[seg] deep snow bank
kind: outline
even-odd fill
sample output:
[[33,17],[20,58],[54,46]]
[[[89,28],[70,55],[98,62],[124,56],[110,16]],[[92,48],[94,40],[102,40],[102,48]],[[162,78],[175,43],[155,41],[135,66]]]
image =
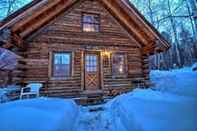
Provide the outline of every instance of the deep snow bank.
[[115,123],[124,127],[126,129],[123,131],[197,131],[197,127],[196,123],[197,119],[197,72],[192,72],[190,68],[185,68],[181,70],[165,71],[153,71],[151,74],[151,78],[156,84],[156,88],[144,90],[140,89],[137,89],[130,93],[122,95],[117,97],[108,104],[114,116],[116,116]]
[[22,100],[8,103],[0,105],[0,131],[72,131],[76,118],[78,114],[78,106],[71,100],[56,99],[44,98],[40,98],[38,99]]
[[155,83],[155,85],[154,89],[164,92],[169,92],[175,94],[184,96],[193,97],[197,98],[197,72],[192,71],[192,69],[190,68],[182,68],[184,69],[180,69],[169,71],[161,71],[155,70],[157,71],[151,71],[151,81]]

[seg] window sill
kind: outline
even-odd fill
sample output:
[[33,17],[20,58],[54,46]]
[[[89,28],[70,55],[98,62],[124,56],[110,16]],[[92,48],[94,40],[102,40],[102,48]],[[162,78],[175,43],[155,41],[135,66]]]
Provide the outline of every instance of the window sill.
[[82,33],[90,35],[96,35],[101,33],[101,31],[96,32],[94,31],[83,31],[82,29]]
[[56,81],[61,80],[67,80],[71,78],[72,77],[51,77],[50,80],[58,80]]
[[112,78],[115,78],[113,79],[118,78],[127,78],[129,76],[127,75],[112,75]]

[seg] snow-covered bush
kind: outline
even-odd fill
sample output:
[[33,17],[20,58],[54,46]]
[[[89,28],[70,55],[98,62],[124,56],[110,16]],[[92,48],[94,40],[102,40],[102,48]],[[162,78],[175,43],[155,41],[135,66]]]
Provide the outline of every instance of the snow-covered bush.
[[0,105],[0,131],[72,131],[74,127],[73,127],[77,117],[78,113],[78,107],[73,100],[54,99],[50,98],[38,98],[40,99],[19,100],[20,101],[11,102],[3,104]]
[[8,101],[8,97],[6,95],[6,91],[5,90],[0,88],[0,103],[2,103]]
[[197,63],[195,63],[192,67],[193,72],[194,71],[197,71]]
[[0,91],[0,103],[1,103],[7,102],[13,99],[10,95],[14,93],[15,93],[20,90],[20,86],[15,85],[13,84],[14,85],[9,85],[5,87],[2,88],[1,86]]

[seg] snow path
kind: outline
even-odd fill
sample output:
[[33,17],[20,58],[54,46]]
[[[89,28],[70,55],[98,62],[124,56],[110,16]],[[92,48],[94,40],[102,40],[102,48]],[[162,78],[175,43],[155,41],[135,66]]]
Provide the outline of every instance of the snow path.
[[113,118],[109,109],[110,108],[105,107],[105,105],[99,105],[97,106],[92,106],[82,107],[81,105],[80,110],[79,119],[76,131],[112,131],[114,127],[113,126]]

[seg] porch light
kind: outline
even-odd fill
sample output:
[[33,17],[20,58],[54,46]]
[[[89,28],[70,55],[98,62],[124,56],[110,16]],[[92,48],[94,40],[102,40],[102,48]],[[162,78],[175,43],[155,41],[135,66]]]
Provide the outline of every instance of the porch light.
[[103,51],[102,54],[102,56],[109,58],[111,54],[111,52],[109,51]]
[[104,62],[103,60],[103,64],[106,66],[109,66],[110,64],[110,60],[111,52],[109,51],[104,51],[102,52],[101,52]]

